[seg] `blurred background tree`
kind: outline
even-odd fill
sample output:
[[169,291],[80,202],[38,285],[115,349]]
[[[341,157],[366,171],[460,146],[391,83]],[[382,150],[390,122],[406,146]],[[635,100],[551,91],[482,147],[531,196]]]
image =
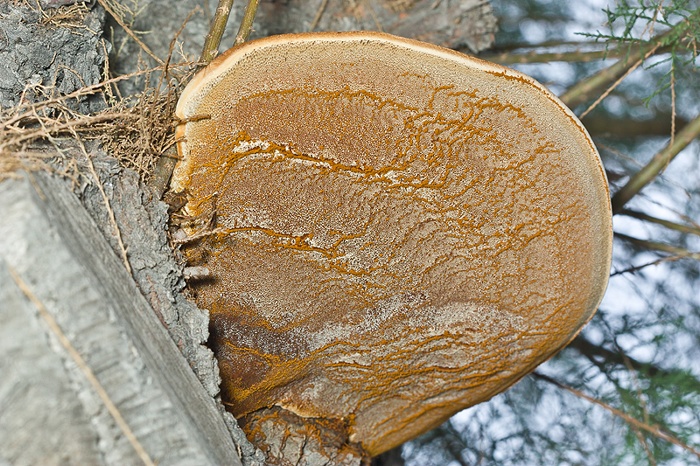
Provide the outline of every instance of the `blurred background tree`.
[[571,345],[504,394],[461,413],[430,433],[376,460],[377,465],[681,465],[700,464],[700,218],[700,74],[698,70],[698,40],[700,36],[700,6],[698,1],[600,0],[563,1],[549,0],[492,0],[500,22],[495,48],[481,57],[527,72],[550,88],[582,118],[598,147],[608,173],[613,198],[615,239],[613,265],[607,294],[595,318]]

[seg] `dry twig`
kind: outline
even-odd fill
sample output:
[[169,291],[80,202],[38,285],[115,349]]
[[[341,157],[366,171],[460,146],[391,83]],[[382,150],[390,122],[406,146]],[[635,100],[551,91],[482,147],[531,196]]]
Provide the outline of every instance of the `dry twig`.
[[578,397],[603,408],[624,421],[632,427],[646,432],[658,438],[669,442],[687,451],[700,458],[700,451],[686,444],[673,435],[656,426],[650,425],[639,420],[608,404],[603,402],[576,389],[538,372],[533,372],[533,377],[547,382],[569,392]]
[[687,234],[691,234],[700,236],[700,226],[696,225],[690,225],[678,223],[664,219],[661,219],[636,210],[624,209],[619,212],[619,214],[660,225],[672,230]]
[[132,269],[128,257],[126,248],[123,242],[120,229],[115,217],[109,198],[106,193],[103,185],[94,167],[91,156],[88,153],[82,141],[77,134],[74,134],[75,139],[79,144],[86,159],[87,165],[104,202],[106,210],[108,214],[120,251],[122,260],[126,268],[130,275],[132,274]]
[[700,116],[698,116],[679,132],[671,143],[653,157],[651,161],[629,179],[627,183],[620,189],[616,192],[612,198],[612,207],[614,213],[619,213],[627,202],[646,186],[653,181],[682,150],[696,138],[700,135]]
[[696,260],[700,260],[700,252],[695,252],[679,247],[655,241],[644,240],[620,233],[614,233],[615,237],[623,240],[645,249],[654,250],[670,254],[679,259],[682,258],[687,258]]
[[251,32],[259,1],[260,0],[248,0],[247,6],[237,34],[233,45],[239,45],[246,41],[249,36]]
[[209,63],[215,58],[218,53],[218,49],[222,39],[225,29],[233,4],[233,0],[219,0],[215,15],[212,21],[209,32],[206,37],[201,56],[200,61],[205,65]]
[[582,119],[598,106],[610,93],[620,85],[622,81],[634,71],[647,59],[652,55],[656,53],[661,46],[661,43],[659,43],[645,54],[643,57],[638,60],[631,66],[616,80],[583,112],[578,117]]
[[163,60],[156,56],[146,44],[138,38],[138,37],[124,21],[120,14],[118,14],[109,2],[105,0],[97,0],[100,5],[104,8],[123,29],[141,48],[144,52],[152,58],[160,65],[164,64]]
[[322,0],[321,3],[309,28],[309,32],[313,32],[318,25],[323,14],[327,6],[328,2],[328,0]]

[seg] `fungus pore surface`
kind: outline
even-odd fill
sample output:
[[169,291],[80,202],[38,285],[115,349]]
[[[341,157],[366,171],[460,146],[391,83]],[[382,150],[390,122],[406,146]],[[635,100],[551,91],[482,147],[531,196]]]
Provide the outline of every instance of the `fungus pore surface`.
[[340,420],[351,440],[375,456],[437,425],[459,410],[485,400],[507,388],[570,341],[595,312],[608,282],[612,237],[609,195],[602,163],[585,129],[561,102],[534,80],[514,71],[438,47],[377,33],[325,33],[277,36],[250,42],[224,53],[189,84],[178,105],[180,161],[173,177],[172,190],[188,192],[186,233],[203,237],[184,249],[189,264],[209,267],[212,279],[192,284],[198,305],[211,311],[212,344],[221,366],[223,398],[239,419],[263,408],[280,407],[302,417]]

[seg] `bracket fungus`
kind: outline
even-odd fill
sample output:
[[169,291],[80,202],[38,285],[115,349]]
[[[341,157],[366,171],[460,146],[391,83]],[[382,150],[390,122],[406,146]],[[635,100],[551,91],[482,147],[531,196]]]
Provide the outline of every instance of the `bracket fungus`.
[[454,413],[502,392],[568,343],[594,314],[606,287],[611,257],[612,233],[609,194],[604,170],[594,144],[575,115],[539,83],[521,73],[440,47],[378,33],[313,33],[267,37],[231,49],[192,79],[179,100],[177,133],[180,156],[170,188],[188,193],[185,230],[194,240],[183,250],[190,265],[207,267],[212,278],[192,285],[197,304],[211,311],[211,344],[220,362],[223,400],[252,436],[259,431],[251,419],[281,411],[315,422],[322,419],[369,455],[377,455],[443,422]]

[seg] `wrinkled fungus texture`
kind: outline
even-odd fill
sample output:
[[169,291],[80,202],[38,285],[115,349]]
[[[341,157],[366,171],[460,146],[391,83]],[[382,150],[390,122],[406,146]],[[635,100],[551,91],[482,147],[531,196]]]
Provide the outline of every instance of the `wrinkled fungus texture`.
[[177,166],[173,187],[190,193],[185,213],[201,222],[187,232],[197,234],[205,223],[217,231],[185,251],[192,264],[209,267],[213,280],[195,285],[197,304],[211,310],[214,348],[221,364],[224,397],[238,418],[264,407],[279,406],[304,417],[343,419],[351,441],[359,442],[371,454],[378,454],[442,422],[459,409],[481,402],[504,390],[567,343],[594,313],[607,283],[612,235],[607,186],[599,156],[582,126],[560,102],[531,79],[510,70],[438,48],[379,34],[294,35],[256,41],[227,53],[192,83],[181,100],[179,116],[193,120],[180,126],[182,162]]

